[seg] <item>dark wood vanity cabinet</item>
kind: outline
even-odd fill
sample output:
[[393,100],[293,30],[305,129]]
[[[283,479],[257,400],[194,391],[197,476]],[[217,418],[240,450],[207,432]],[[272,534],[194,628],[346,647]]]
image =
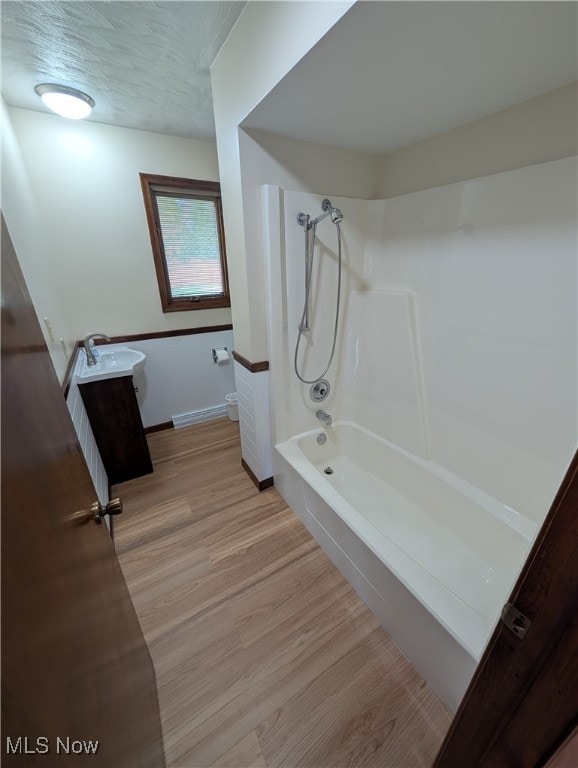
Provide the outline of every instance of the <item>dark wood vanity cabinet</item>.
[[111,485],[154,472],[136,397],[132,376],[122,376],[78,385],[100,454]]

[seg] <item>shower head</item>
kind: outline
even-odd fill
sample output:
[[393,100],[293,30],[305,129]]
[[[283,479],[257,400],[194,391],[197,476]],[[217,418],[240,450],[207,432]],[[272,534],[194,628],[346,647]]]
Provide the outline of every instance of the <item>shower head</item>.
[[331,215],[331,219],[334,224],[342,223],[343,219],[343,214],[341,210],[333,206],[330,200],[326,198],[322,202],[321,206],[324,213],[326,217],[329,213]]
[[332,205],[329,199],[324,199],[322,202],[322,207],[323,213],[314,219],[311,219],[310,216],[304,213],[299,213],[297,217],[298,224],[306,230],[310,230],[327,217],[330,216],[333,223],[337,225],[343,221],[343,214],[341,210]]
[[331,219],[334,224],[338,224],[342,222],[343,220],[343,215],[342,211],[338,208],[333,208],[331,212]]

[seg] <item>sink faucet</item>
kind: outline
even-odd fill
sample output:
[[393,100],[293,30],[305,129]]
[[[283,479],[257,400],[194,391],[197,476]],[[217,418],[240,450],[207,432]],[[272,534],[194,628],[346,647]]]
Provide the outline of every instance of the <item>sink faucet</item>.
[[84,347],[87,359],[87,366],[95,366],[97,362],[96,357],[92,348],[94,344],[94,338],[104,338],[107,342],[111,340],[106,334],[98,333],[92,333],[86,335],[84,342]]
[[324,411],[320,409],[316,411],[316,417],[325,423],[327,427],[331,426],[332,422],[332,417]]

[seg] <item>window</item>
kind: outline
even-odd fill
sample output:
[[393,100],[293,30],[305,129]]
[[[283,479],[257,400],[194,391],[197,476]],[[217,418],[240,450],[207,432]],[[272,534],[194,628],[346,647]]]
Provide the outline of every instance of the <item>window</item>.
[[225,307],[230,305],[220,190],[220,183],[144,174],[140,176],[163,312]]

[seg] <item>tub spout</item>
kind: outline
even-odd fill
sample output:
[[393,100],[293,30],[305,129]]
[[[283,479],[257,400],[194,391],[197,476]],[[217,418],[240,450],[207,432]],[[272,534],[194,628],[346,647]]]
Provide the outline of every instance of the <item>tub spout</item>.
[[331,426],[332,422],[332,417],[324,411],[320,409],[316,411],[316,417],[326,424],[326,426]]

